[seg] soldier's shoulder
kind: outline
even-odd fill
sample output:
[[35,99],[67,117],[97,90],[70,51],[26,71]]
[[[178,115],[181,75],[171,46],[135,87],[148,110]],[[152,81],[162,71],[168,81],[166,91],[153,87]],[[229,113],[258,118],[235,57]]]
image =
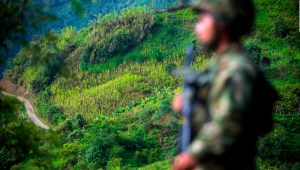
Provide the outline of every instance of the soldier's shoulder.
[[248,73],[252,75],[252,76],[256,76],[257,74],[257,68],[255,64],[251,58],[247,53],[243,51],[238,51],[240,52],[234,52],[226,53],[221,56],[220,57],[219,63],[218,65],[220,70],[224,70],[225,71],[227,70],[233,72],[239,72]]

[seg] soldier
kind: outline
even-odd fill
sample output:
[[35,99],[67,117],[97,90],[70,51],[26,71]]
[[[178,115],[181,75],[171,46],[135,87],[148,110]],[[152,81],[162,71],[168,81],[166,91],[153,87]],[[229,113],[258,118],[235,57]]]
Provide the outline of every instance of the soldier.
[[[198,98],[201,98],[201,106],[197,107],[193,106],[191,143],[186,150],[181,152],[175,159],[173,167],[174,170],[194,169],[221,170],[251,170],[256,169],[255,165],[256,143],[258,135],[268,132],[272,129],[272,119],[271,114],[276,94],[260,74],[251,58],[242,48],[240,38],[251,31],[255,18],[254,6],[251,0],[195,0],[191,2],[191,6],[200,16],[195,28],[195,32],[202,45],[215,52],[217,56],[211,63],[205,71],[210,78],[209,83],[204,87],[205,93],[200,89],[197,93]],[[184,96],[180,94],[173,98],[172,107],[175,112],[182,112]],[[266,123],[259,121],[260,117]],[[258,107],[267,108],[259,110]],[[264,105],[260,103],[268,102]],[[262,112],[268,112],[268,115]]]

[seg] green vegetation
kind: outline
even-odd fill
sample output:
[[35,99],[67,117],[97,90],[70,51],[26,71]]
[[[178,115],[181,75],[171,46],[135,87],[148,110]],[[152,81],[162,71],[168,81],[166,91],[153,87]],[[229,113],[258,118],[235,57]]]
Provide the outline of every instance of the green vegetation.
[[[60,33],[48,34],[44,37],[37,37],[11,61],[12,69],[5,71],[5,77],[19,85],[25,85],[29,91],[36,96],[35,105],[40,116],[52,126],[56,145],[46,140],[50,137],[40,136],[43,142],[34,144],[35,147],[42,148],[46,156],[37,155],[26,151],[22,158],[2,166],[9,167],[13,165],[13,169],[29,169],[36,168],[59,169],[168,169],[176,153],[176,139],[180,125],[179,115],[172,112],[170,106],[173,95],[181,90],[181,80],[170,76],[171,70],[182,67],[184,59],[184,48],[188,45],[197,42],[193,30],[197,17],[188,9],[178,11],[170,13],[151,13],[147,7],[138,7],[122,10],[119,14],[112,13],[94,20],[91,25],[78,31],[73,27],[64,28]],[[294,14],[298,11],[298,3],[290,1],[280,2],[272,0],[256,0],[257,12],[257,21],[256,28],[251,35],[244,37],[243,44],[253,57],[270,82],[278,89],[280,97],[274,109],[275,130],[258,141],[258,169],[299,169],[299,163],[297,157],[300,152],[299,110],[300,86],[300,61],[298,21]],[[209,61],[208,55],[198,48],[198,55],[193,66],[198,70],[203,70]],[[23,130],[29,131],[32,127]]]
[[[32,158],[45,159],[51,157],[51,153],[47,151],[51,148],[48,146],[54,147],[56,146],[54,136],[50,131],[45,132],[45,131],[37,128],[27,117],[25,111],[25,107],[15,98],[9,96],[5,96],[0,92],[0,111],[1,115],[0,124],[0,135],[1,139],[0,148],[0,169],[8,169],[14,165],[18,164],[25,161],[30,157]],[[45,162],[40,162],[42,166],[47,167],[47,164],[42,164]],[[38,160],[31,160],[35,162]]]
[[116,0],[112,1],[102,0],[87,0],[83,1],[73,0],[57,0],[55,1],[47,2],[49,6],[48,9],[52,13],[57,16],[57,20],[49,23],[44,24],[43,30],[51,30],[53,29],[58,31],[62,28],[72,26],[77,29],[81,29],[88,26],[88,25],[93,23],[92,21],[97,19],[97,17],[105,15],[109,13],[118,12],[125,8],[131,7],[142,6],[147,6],[153,10],[158,10],[173,6],[179,4],[177,0],[138,0],[140,1],[132,0]]

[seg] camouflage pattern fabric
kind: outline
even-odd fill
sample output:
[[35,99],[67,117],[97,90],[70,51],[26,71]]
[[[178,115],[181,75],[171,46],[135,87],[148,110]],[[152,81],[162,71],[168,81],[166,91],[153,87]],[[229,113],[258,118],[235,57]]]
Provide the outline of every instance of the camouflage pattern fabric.
[[253,91],[258,89],[254,86],[258,73],[256,66],[248,55],[238,45],[232,47],[226,52],[212,61],[206,71],[211,78],[210,83],[197,92],[198,99],[203,101],[197,105],[193,106],[194,113],[192,119],[192,142],[187,151],[198,160],[199,164],[198,169],[206,169],[210,170],[219,169],[237,169],[241,170],[246,169],[255,169],[255,163],[254,159],[256,152],[256,145],[257,135],[253,131],[252,126],[255,126],[255,122],[249,122],[248,118],[254,110],[251,104],[253,100]]
[[238,13],[236,10],[238,6],[238,1],[240,0],[192,0],[190,4],[192,8],[196,9],[197,10],[202,10],[218,15],[222,15],[227,14],[225,15],[233,17]]

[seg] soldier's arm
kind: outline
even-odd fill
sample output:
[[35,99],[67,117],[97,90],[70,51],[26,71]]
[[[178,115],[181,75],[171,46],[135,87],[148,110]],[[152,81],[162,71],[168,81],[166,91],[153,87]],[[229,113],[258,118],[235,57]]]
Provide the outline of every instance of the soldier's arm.
[[204,124],[202,128],[198,133],[195,139],[191,144],[188,149],[188,153],[195,157],[198,161],[202,161],[209,156],[216,156],[221,155],[228,150],[231,146],[235,144],[237,137],[241,134],[242,120],[243,113],[244,113],[251,98],[251,89],[253,76],[248,73],[247,71],[239,69],[229,68],[221,71],[216,78],[211,93],[209,97],[208,106],[208,110],[211,117],[210,121]]

